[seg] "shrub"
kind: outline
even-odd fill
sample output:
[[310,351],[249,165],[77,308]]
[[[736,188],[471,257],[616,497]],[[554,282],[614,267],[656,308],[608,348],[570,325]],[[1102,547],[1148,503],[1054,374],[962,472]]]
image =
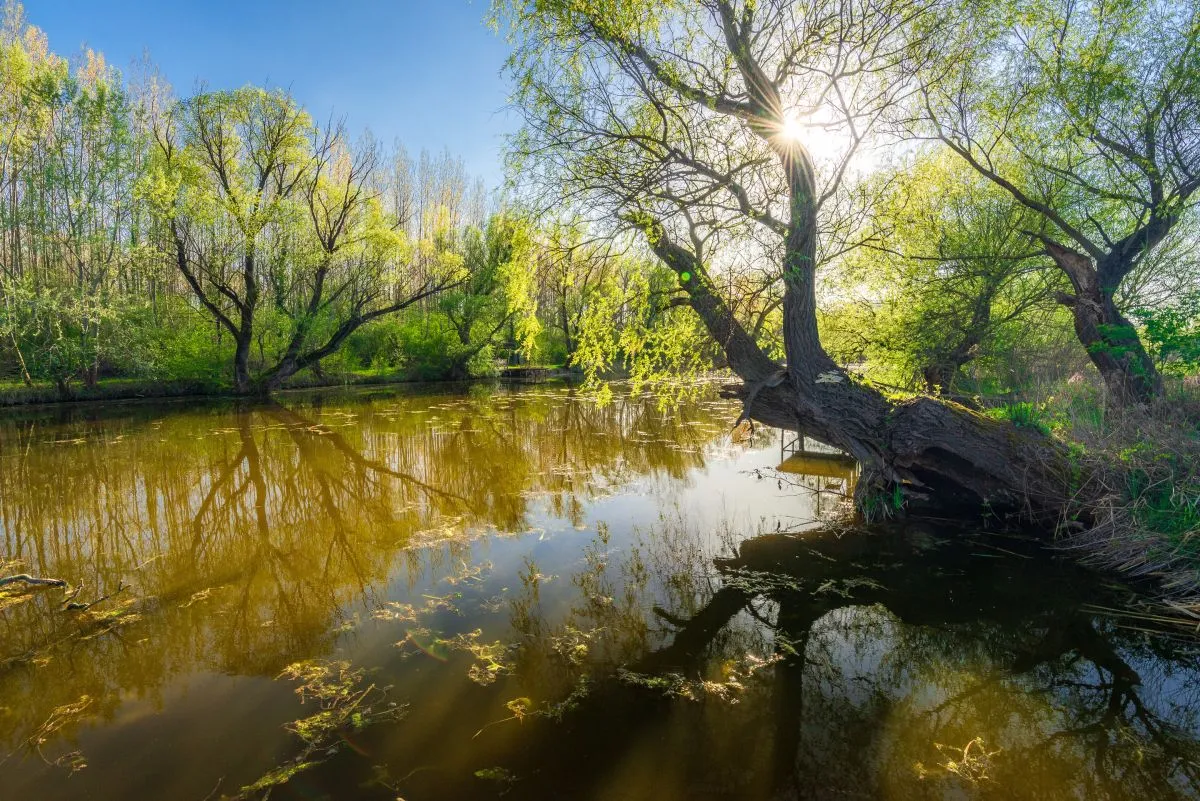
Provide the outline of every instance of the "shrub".
[[1135,314],[1142,323],[1148,348],[1163,372],[1188,375],[1200,372],[1200,291],[1193,291],[1176,299],[1171,305],[1152,309],[1138,309]]
[[1050,434],[1052,417],[1047,411],[1044,405],[1030,402],[1015,402],[996,407],[988,411],[989,415],[997,419],[1008,420],[1017,426],[1037,430],[1045,434]]

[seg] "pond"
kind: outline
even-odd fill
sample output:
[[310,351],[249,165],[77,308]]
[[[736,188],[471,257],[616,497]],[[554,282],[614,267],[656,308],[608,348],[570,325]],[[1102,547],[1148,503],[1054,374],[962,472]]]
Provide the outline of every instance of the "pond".
[[781,472],[781,435],[768,429],[736,443],[728,431],[738,407],[711,392],[666,411],[652,398],[621,395],[603,408],[567,387],[479,387],[451,391],[396,388],[282,395],[276,403],[242,406],[226,402],[110,405],[10,413],[0,421],[0,576],[22,572],[69,581],[69,588],[4,587],[0,593],[0,766],[5,798],[70,799],[468,799],[1075,798],[1200,798],[1200,650],[1197,641],[1136,616],[1137,592],[1026,539],[913,524],[871,533],[846,530],[834,521],[855,471],[820,449],[790,457]]

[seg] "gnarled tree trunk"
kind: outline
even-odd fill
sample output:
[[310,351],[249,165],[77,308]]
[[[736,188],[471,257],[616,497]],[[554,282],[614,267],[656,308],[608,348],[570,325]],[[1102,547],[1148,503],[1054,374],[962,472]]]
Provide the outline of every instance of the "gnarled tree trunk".
[[249,365],[249,358],[251,350],[251,342],[250,337],[239,334],[236,339],[234,358],[234,391],[238,394],[250,394],[254,386]]
[[989,418],[952,402],[925,397],[891,400],[838,367],[823,349],[816,332],[814,303],[794,299],[795,292],[808,293],[809,280],[787,280],[785,290],[793,299],[784,306],[792,312],[784,333],[789,359],[786,368],[770,359],[747,333],[718,294],[703,264],[692,252],[672,241],[662,226],[653,222],[646,231],[653,250],[679,277],[690,303],[727,356],[730,366],[745,382],[734,394],[744,400],[744,416],[772,426],[801,432],[846,451],[861,463],[864,472],[856,490],[856,506],[869,517],[886,517],[908,507],[972,513],[982,509],[1019,515],[1050,524],[1068,512],[1073,496],[1073,472],[1064,446],[1040,432]]
[[817,216],[820,205],[811,155],[800,142],[784,134],[785,106],[778,87],[752,54],[752,10],[739,20],[730,3],[717,3],[717,13],[730,53],[744,81],[748,100],[733,110],[774,151],[787,179],[789,216],[783,227],[783,334],[787,363],[779,366],[762,351],[718,295],[699,254],[672,241],[663,225],[651,219],[646,226],[647,239],[657,256],[677,274],[692,306],[728,357],[729,365],[742,379],[743,416],[808,435],[844,450],[861,463],[863,474],[856,488],[856,505],[867,517],[885,517],[917,504],[942,510],[987,510],[1019,513],[1048,523],[1066,514],[1072,495],[1072,472],[1065,448],[1042,433],[988,418],[955,403],[923,397],[894,401],[841,369],[823,348],[818,334],[816,291]]
[[1122,402],[1147,402],[1163,393],[1162,378],[1132,324],[1116,307],[1113,296],[1116,286],[1132,265],[1101,265],[1097,269],[1089,257],[1044,238],[1047,252],[1071,282],[1075,295],[1059,294],[1057,300],[1072,310],[1075,331],[1112,396]]

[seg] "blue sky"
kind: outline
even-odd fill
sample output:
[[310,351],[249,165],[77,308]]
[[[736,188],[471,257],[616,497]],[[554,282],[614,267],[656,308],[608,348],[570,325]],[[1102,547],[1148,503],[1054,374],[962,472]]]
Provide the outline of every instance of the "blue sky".
[[110,63],[124,69],[146,50],[178,93],[188,93],[200,79],[213,88],[231,88],[253,83],[287,87],[319,119],[343,115],[352,133],[368,128],[386,144],[398,137],[415,157],[423,147],[437,153],[444,148],[463,158],[469,171],[496,188],[502,176],[500,154],[504,134],[517,128],[516,114],[504,111],[508,88],[499,74],[508,50],[504,41],[483,24],[488,0],[118,0],[24,0],[27,19],[47,33],[54,52],[70,56],[84,44],[103,53]]

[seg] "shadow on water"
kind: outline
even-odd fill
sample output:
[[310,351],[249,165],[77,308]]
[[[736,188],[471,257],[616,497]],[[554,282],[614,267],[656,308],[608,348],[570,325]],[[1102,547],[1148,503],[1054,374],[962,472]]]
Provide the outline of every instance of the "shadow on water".
[[[1200,796],[1200,658],[1196,642],[1136,627],[1107,611],[1129,606],[1135,594],[1027,541],[918,527],[871,532],[796,527],[795,517],[818,517],[854,476],[810,453],[821,469],[775,472],[781,445],[770,437],[736,447],[724,432],[736,409],[712,399],[666,414],[651,401],[626,398],[600,409],[565,390],[477,391],[461,395],[315,394],[247,408],[212,403],[191,411],[140,406],[126,414],[25,415],[0,423],[0,523],[5,561],[73,582],[89,609],[66,609],[59,590],[0,595],[0,757],[12,792],[42,798],[220,798],[283,766],[291,780],[271,790],[272,798],[560,798],[630,799],[917,798],[1192,798]],[[322,700],[298,697],[288,678],[342,664],[403,718],[365,726],[366,701],[319,736],[306,725]]]
[[[375,753],[416,768],[385,785],[408,799],[447,797],[713,799],[852,798],[1195,798],[1200,791],[1200,650],[1197,643],[1123,625],[1090,609],[1128,602],[1128,590],[1098,582],[1096,577],[1027,543],[910,528],[883,532],[768,534],[744,540],[734,555],[713,560],[710,582],[680,575],[659,576],[659,586],[707,586],[706,599],[673,611],[653,602],[644,553],[621,565],[622,581],[606,585],[590,567],[571,578],[580,595],[557,625],[528,615],[540,606],[534,586],[512,602],[513,688],[526,712],[475,732],[455,726],[452,747],[434,736],[438,723],[419,715],[406,722],[407,736],[380,739]],[[310,787],[330,790],[361,769],[360,757],[349,754],[313,777]]]

